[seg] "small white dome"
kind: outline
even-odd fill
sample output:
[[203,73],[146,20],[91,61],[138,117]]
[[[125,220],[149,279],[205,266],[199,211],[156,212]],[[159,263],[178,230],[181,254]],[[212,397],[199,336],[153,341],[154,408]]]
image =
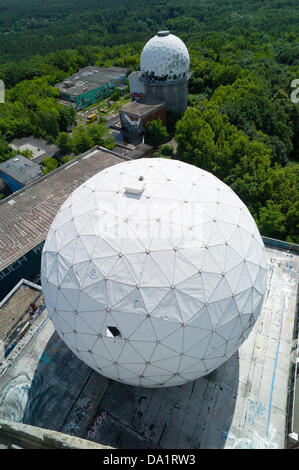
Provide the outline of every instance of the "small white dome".
[[165,80],[165,81],[182,79],[189,73],[190,59],[188,50],[183,41],[176,36],[171,34],[167,31],[161,31],[154,37],[147,42],[141,54],[140,65],[142,76],[151,80]]

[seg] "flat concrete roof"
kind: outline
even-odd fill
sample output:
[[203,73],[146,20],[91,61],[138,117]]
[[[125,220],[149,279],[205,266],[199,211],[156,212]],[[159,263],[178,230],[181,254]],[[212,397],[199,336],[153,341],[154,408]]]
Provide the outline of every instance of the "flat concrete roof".
[[67,197],[82,183],[100,171],[123,160],[112,153],[97,149],[93,149],[60,168],[41,178],[36,182],[17,192],[0,202],[0,271],[30,250],[45,239],[50,226],[59,208]]
[[209,375],[182,386],[158,389],[138,388],[108,380],[78,360],[58,336],[45,310],[36,320],[26,335],[0,368],[0,419],[7,419],[46,428],[89,439],[101,444],[119,448],[213,449],[220,448],[285,448],[287,403],[294,323],[296,312],[296,297],[299,256],[267,247],[268,285],[261,314],[248,338],[234,355],[224,364]]
[[19,183],[23,185],[30,183],[41,176],[43,174],[40,166],[36,163],[20,154],[19,154],[0,164],[0,172],[12,178]]
[[59,148],[54,144],[52,144],[41,138],[37,138],[33,136],[27,136],[25,137],[17,138],[12,141],[10,145],[14,149],[18,149],[21,151],[27,149],[32,151],[33,155],[32,161],[37,163],[41,163],[45,157],[52,157],[56,154],[60,152]]
[[[113,67],[103,68],[95,66],[88,66],[81,69],[70,77],[59,83],[54,86],[63,93],[69,95],[75,96],[79,96],[92,90],[98,88],[111,82],[122,78],[126,76],[127,69],[118,67]],[[73,86],[67,87],[65,86],[65,82],[72,82]]]
[[120,108],[120,111],[137,117],[144,117],[156,110],[157,110],[165,106],[165,102],[144,101],[140,102],[135,101],[127,103]]

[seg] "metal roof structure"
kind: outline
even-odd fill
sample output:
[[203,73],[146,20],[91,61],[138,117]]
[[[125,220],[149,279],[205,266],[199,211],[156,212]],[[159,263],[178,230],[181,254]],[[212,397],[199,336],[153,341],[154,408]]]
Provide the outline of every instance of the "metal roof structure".
[[0,174],[1,172],[19,183],[24,186],[32,182],[38,178],[43,174],[41,169],[39,165],[27,158],[20,154],[0,164]]
[[141,100],[143,101],[135,101],[127,103],[121,107],[119,111],[122,112],[127,113],[138,118],[143,118],[157,110],[162,109],[160,108],[165,107],[165,104],[160,102]]
[[114,81],[116,81],[122,77],[126,77],[126,69],[112,66],[112,67],[105,68],[94,66],[86,66],[70,77],[62,82],[55,85],[60,91],[66,94],[75,96],[79,96],[90,91]]
[[86,180],[106,167],[124,161],[112,152],[98,149],[92,149],[40,179],[1,201],[0,202],[0,271],[15,261],[41,242],[45,240],[49,228],[60,206],[71,193],[75,189]]

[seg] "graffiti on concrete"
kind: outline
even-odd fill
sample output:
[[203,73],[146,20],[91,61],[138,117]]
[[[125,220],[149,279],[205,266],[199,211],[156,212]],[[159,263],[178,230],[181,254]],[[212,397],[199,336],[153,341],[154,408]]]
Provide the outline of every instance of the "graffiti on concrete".
[[90,439],[94,439],[96,434],[96,433],[102,425],[108,414],[106,411],[102,411],[101,413],[96,419],[93,425],[89,431],[87,433],[87,437]]
[[71,421],[70,421],[65,425],[64,432],[71,435],[79,435],[81,429],[82,432],[82,426],[83,422],[86,417],[88,409],[89,410],[93,410],[94,408],[91,399],[85,406],[81,407],[80,406],[76,406],[73,411],[73,415]]
[[262,402],[250,399],[248,401],[248,406],[247,421],[250,425],[254,426],[257,420],[265,421],[265,406]]
[[33,375],[26,372],[15,377],[8,383],[4,385],[2,389],[0,389],[0,418],[10,420],[16,422],[21,422],[33,425],[39,425],[43,413],[51,406],[52,402],[56,400],[56,395],[54,387],[43,387],[42,377],[37,372]]
[[223,429],[221,438],[225,443],[225,447],[232,449],[276,449],[278,446],[274,439],[276,434],[276,429],[271,424],[269,432],[269,437],[265,438],[261,437],[255,430],[253,433],[252,438],[244,438],[246,437],[237,438],[231,431],[230,433],[229,426]]

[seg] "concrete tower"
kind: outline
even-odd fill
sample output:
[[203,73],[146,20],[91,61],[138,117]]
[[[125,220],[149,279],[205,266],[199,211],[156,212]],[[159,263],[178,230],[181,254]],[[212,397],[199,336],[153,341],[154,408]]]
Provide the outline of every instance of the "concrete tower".
[[172,111],[181,114],[183,114],[187,106],[188,82],[191,75],[189,71],[190,63],[190,59],[188,51],[184,43],[176,36],[169,33],[169,31],[160,31],[158,34],[148,41],[143,50],[141,55],[140,64],[141,72],[140,79],[144,84],[146,99],[165,102],[167,111]]

